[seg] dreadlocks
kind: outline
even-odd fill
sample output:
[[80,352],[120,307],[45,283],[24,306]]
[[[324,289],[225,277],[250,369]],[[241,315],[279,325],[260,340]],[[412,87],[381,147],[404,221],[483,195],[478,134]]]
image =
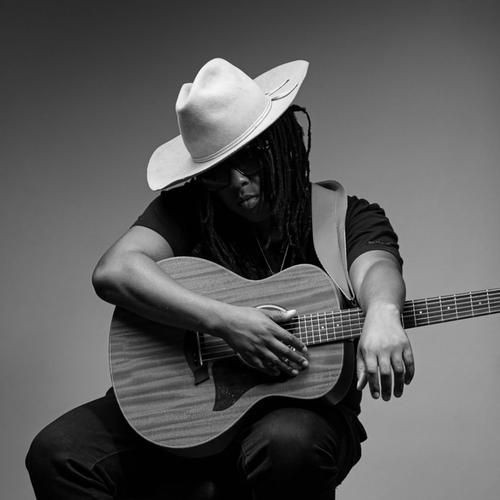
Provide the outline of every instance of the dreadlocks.
[[[309,155],[311,140],[309,115],[305,109],[293,104],[279,119],[249,144],[259,150],[259,161],[263,162],[263,167],[259,173],[261,194],[272,209],[273,226],[281,232],[281,244],[280,255],[284,255],[288,247],[287,263],[294,264],[306,260],[307,243],[311,232],[310,191],[309,176]],[[267,276],[269,271],[263,266],[262,256],[258,248],[255,234],[235,215],[223,207],[222,202],[212,193],[200,188],[201,242],[195,249],[194,254],[212,260],[245,277],[255,279]],[[306,114],[308,121],[307,149],[304,143],[304,133],[294,114],[297,110]]]

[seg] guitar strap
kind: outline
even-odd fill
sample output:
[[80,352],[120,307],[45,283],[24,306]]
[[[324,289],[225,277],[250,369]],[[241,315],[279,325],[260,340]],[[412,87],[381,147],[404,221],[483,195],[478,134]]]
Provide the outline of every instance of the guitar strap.
[[347,267],[346,239],[345,230],[345,220],[347,209],[347,196],[341,184],[332,180],[311,183],[312,224],[314,248],[322,266],[348,301],[353,301],[355,298]]

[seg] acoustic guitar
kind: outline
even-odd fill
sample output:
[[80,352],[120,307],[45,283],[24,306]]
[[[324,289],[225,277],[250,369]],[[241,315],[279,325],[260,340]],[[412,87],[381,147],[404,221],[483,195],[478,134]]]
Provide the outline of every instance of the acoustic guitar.
[[[188,456],[205,456],[220,450],[225,446],[246,414],[270,398],[288,398],[311,399],[327,396],[333,403],[342,400],[353,378],[353,340],[361,334],[364,316],[360,308],[340,309],[338,292],[331,278],[321,269],[309,264],[297,265],[263,280],[248,280],[214,263],[193,257],[176,257],[159,262],[160,267],[171,277],[187,289],[234,305],[298,310],[298,316],[281,326],[298,336],[308,347],[309,366],[295,377],[266,375],[245,365],[222,339],[200,332],[188,332],[153,322],[117,307],[112,318],[109,349],[112,382],[120,408],[128,422],[142,437],[175,453]],[[500,289],[486,290],[406,301],[401,317],[405,329],[500,312]]]

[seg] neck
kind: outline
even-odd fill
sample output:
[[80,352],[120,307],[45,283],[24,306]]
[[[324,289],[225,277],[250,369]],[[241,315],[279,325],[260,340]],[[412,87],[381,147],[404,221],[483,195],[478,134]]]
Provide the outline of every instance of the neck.
[[272,244],[281,241],[282,237],[282,233],[280,229],[275,225],[272,217],[270,217],[263,221],[254,224],[254,230],[256,236],[264,247],[268,248]]

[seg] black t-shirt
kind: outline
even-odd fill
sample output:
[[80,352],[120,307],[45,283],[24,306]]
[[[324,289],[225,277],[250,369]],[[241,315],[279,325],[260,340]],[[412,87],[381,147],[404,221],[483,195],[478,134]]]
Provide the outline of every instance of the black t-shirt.
[[[147,227],[157,232],[167,240],[176,256],[189,255],[198,242],[200,231],[196,200],[192,200],[195,192],[187,185],[176,189],[160,193],[137,219],[134,225]],[[385,250],[392,254],[403,264],[399,252],[398,239],[384,211],[379,205],[354,196],[348,196],[348,203],[345,223],[347,260],[349,268],[356,258],[365,252],[372,250]],[[356,377],[354,377],[349,390],[341,403],[343,407],[357,416],[360,412],[361,393],[356,388]],[[311,237],[308,250],[309,262],[321,267],[315,253]],[[362,436],[365,431],[360,431]]]
[[[200,229],[196,205],[193,201],[193,194],[188,185],[177,189],[160,193],[137,219],[134,224],[150,228],[158,233],[168,241],[175,255],[190,255],[193,248],[197,242]],[[399,252],[398,239],[384,211],[379,205],[354,196],[348,196],[348,204],[345,223],[346,235],[347,263],[349,267],[358,256],[370,250],[384,250],[390,252],[403,264]]]

